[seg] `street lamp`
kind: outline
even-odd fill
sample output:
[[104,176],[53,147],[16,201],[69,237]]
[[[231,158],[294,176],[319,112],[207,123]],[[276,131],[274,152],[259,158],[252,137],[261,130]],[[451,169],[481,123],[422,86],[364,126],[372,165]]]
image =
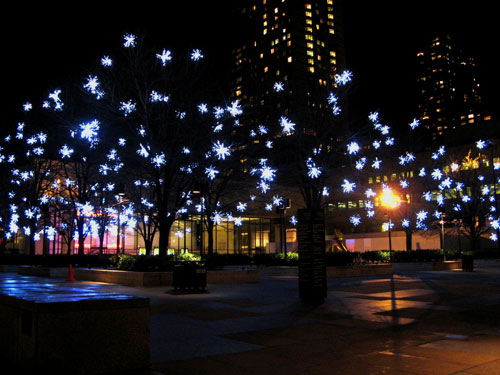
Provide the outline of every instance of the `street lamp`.
[[121,225],[120,220],[121,206],[123,201],[123,197],[125,196],[124,188],[124,184],[123,183],[119,183],[117,187],[117,197],[116,197],[118,201],[117,204],[118,208],[117,217],[117,236],[116,253],[119,254],[120,250],[120,227]]
[[443,252],[443,260],[446,261],[446,254],[444,246],[445,239],[444,234],[444,221],[445,213],[441,212],[440,215],[440,220],[439,222],[441,226],[440,229],[441,229],[440,234],[440,238],[441,248]]
[[392,264],[393,259],[392,250],[391,227],[391,217],[390,212],[399,206],[401,202],[401,198],[397,195],[393,193],[392,189],[387,187],[383,189],[380,199],[381,205],[387,209],[388,219],[389,219],[388,226],[388,234],[389,244],[390,260]]
[[[496,145],[493,141],[489,140],[485,148],[490,150],[490,161],[492,177],[492,182],[493,186],[492,193],[493,201],[495,210],[495,214],[498,214],[497,193],[496,185],[497,185],[495,169],[494,160],[494,150],[496,149]],[[500,251],[500,228],[497,227],[496,231],[497,237],[498,250]]]
[[276,209],[277,211],[280,215],[280,235],[281,249],[281,253],[284,253],[285,260],[285,262],[287,258],[286,235],[285,218],[286,210],[291,207],[290,203],[290,199],[287,198],[282,200],[282,202],[278,205]]

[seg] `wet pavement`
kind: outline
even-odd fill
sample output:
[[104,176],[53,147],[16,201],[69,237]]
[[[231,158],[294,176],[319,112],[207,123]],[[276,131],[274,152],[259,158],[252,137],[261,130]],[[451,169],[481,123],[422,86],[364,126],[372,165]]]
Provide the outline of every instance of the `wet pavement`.
[[366,374],[500,374],[500,261],[476,261],[476,270],[470,274],[458,271],[418,272],[361,278],[328,279],[328,298],[322,305],[312,306],[301,302],[298,296],[298,281],[296,276],[265,270],[258,284],[220,285],[208,285],[206,292],[197,294],[177,294],[167,287],[134,288],[115,285],[36,278],[39,282],[53,284],[62,290],[76,288],[84,290],[81,294],[97,292],[149,298],[151,307],[151,366],[147,370],[130,372],[140,374]]

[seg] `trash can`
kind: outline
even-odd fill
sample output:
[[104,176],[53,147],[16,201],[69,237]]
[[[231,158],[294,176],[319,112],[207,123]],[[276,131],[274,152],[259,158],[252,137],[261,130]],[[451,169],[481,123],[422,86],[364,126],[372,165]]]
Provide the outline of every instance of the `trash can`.
[[195,289],[204,290],[206,287],[207,275],[205,262],[200,261],[180,261],[174,265],[173,276],[173,286],[175,290]]
[[474,268],[474,257],[472,252],[464,252],[462,256],[462,270],[465,272],[473,272]]

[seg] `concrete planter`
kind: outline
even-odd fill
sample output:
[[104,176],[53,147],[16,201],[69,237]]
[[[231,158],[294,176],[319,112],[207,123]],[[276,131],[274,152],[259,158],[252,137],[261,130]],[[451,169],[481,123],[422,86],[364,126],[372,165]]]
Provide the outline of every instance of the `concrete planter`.
[[[173,286],[173,272],[142,272],[117,270],[89,269],[74,267],[73,274],[76,281],[91,281],[118,284],[128,286],[148,287],[163,286]],[[207,270],[207,284],[227,284],[250,283],[255,283],[259,282],[259,270],[251,269],[253,270]],[[55,278],[63,278],[68,276],[68,269],[64,268],[34,267],[26,266],[22,266],[17,269],[19,274],[42,277]]]
[[373,265],[362,265],[340,266],[331,266],[327,267],[327,278],[346,277],[350,277],[371,276],[388,274],[392,273],[392,264],[375,264]]
[[393,263],[393,268],[394,272],[404,272],[427,271],[443,271],[448,270],[461,269],[462,265],[462,260],[455,260],[457,261],[433,262],[419,262],[397,263]]

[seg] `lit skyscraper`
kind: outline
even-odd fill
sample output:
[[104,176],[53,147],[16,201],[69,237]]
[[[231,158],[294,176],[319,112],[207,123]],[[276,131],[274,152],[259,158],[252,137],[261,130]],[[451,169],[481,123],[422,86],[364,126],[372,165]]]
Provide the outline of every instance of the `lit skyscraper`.
[[[343,34],[340,13],[340,2],[336,0],[247,0],[245,5],[240,8],[242,22],[245,22],[247,35],[238,47],[233,50],[233,97],[245,105],[247,110],[264,114],[280,109],[285,116],[292,107],[297,120],[309,122],[319,114],[326,111],[325,104],[325,92],[334,88],[334,76],[345,67],[344,56]],[[283,90],[288,108],[279,108],[280,104],[274,101],[273,93],[276,89]],[[277,89],[274,83],[279,83]]]
[[490,120],[490,116],[486,115],[482,106],[482,102],[476,64],[473,58],[465,57],[449,35],[435,37],[430,46],[417,54],[418,63],[417,80],[417,100],[419,115],[424,126],[428,131],[432,145],[444,143],[455,143],[458,131]]

